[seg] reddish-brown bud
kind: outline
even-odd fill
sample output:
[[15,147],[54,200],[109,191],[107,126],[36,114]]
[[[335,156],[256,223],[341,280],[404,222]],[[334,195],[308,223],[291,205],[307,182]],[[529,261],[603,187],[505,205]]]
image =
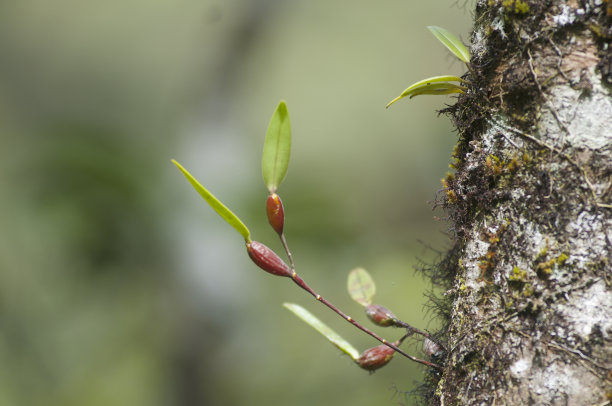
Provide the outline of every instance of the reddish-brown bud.
[[266,206],[268,219],[270,224],[275,231],[280,235],[283,233],[284,221],[284,210],[282,202],[280,198],[276,193],[272,193],[267,199]]
[[263,244],[255,241],[250,241],[247,245],[247,251],[249,256],[255,264],[264,270],[274,275],[290,277],[293,273],[289,266],[273,251]]
[[380,305],[371,304],[366,307],[365,311],[367,316],[371,321],[380,326],[387,327],[395,324],[397,317],[388,309]]
[[387,364],[392,358],[395,352],[393,349],[384,344],[369,349],[363,352],[356,361],[359,366],[364,369],[371,371],[378,369]]

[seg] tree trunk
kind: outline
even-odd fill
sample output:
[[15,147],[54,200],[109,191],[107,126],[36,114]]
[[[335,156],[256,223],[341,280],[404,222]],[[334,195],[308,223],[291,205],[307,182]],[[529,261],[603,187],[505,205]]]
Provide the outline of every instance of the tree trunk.
[[455,246],[433,274],[437,281],[447,280],[445,299],[449,305],[446,334],[449,349],[444,370],[435,380],[429,404],[452,405],[604,405],[611,400],[612,336],[611,251],[612,241],[612,85],[612,1],[560,0],[478,0],[471,46],[472,68],[466,78],[471,81],[470,90],[459,98],[457,104],[447,109],[457,128],[460,137],[453,156],[456,173],[445,176],[443,204],[454,226]]

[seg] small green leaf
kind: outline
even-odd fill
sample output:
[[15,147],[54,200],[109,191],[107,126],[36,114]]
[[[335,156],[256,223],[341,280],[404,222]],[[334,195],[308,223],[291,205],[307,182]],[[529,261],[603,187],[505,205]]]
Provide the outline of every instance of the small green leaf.
[[[411,98],[419,94],[437,94],[460,93],[464,92],[467,89],[463,86],[457,85],[452,83],[448,83],[448,81],[456,81],[462,83],[466,83],[468,82],[459,77],[450,75],[442,76],[431,77],[417,82],[411,85],[407,88],[397,97],[388,103],[386,107],[388,107],[397,101],[408,96]],[[445,89],[454,89],[456,90],[447,93],[443,93],[442,90],[435,90],[438,89]],[[431,93],[426,93],[429,90],[435,91]]]
[[459,59],[465,63],[468,64],[470,60],[469,52],[463,43],[456,37],[451,33],[445,29],[437,26],[428,26],[427,28],[431,31],[436,38],[443,44]]
[[450,83],[438,83],[418,88],[411,92],[409,97],[410,99],[416,96],[421,95],[441,95],[457,93],[465,93],[466,87],[461,86]]
[[286,174],[289,162],[291,142],[291,129],[289,116],[287,107],[284,101],[281,100],[269,123],[264,144],[262,159],[262,171],[265,183],[270,193],[275,193]]
[[372,299],[376,291],[376,287],[374,281],[366,270],[362,268],[354,268],[349,274],[347,284],[348,291],[352,299],[364,306],[368,306],[372,303]]
[[175,160],[171,160],[183,174],[195,189],[204,199],[221,217],[241,234],[247,243],[250,242],[250,231],[240,219],[205,188],[184,168]]
[[356,361],[360,355],[357,349],[356,349],[347,341],[304,308],[296,304],[290,303],[284,303],[283,306],[292,312],[324,336],[334,345],[349,356]]

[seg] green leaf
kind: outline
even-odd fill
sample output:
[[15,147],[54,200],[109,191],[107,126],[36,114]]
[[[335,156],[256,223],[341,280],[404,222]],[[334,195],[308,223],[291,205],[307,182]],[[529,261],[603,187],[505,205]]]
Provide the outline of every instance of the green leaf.
[[409,98],[412,98],[419,95],[442,95],[456,93],[465,93],[466,87],[461,86],[450,83],[438,83],[416,89],[411,92]]
[[184,168],[175,160],[171,160],[183,174],[195,189],[204,199],[221,217],[241,234],[247,243],[250,242],[250,231],[240,219],[205,188]]
[[461,41],[451,33],[445,29],[441,27],[435,26],[428,26],[427,28],[432,32],[434,36],[452,52],[456,57],[468,65],[470,58],[469,51]]
[[352,299],[364,306],[367,306],[372,303],[372,299],[376,291],[376,287],[374,281],[366,270],[362,268],[354,268],[349,274],[347,284],[348,291]]
[[[438,94],[461,93],[465,91],[466,87],[447,82],[450,81],[455,81],[463,83],[467,83],[468,82],[459,77],[450,75],[440,76],[426,78],[411,85],[407,88],[397,97],[388,103],[386,107],[388,107],[397,101],[405,97],[410,96],[410,98],[420,94]],[[438,89],[444,89],[442,88],[454,89],[454,91],[443,93],[442,90],[435,90]],[[431,93],[427,93],[428,90],[435,91]]]
[[289,162],[291,142],[291,129],[288,111],[285,102],[281,100],[269,123],[264,144],[262,159],[262,171],[265,183],[270,193],[275,193],[286,174]]
[[347,341],[304,308],[296,304],[290,303],[284,303],[283,306],[292,312],[324,336],[334,345],[349,356],[356,361],[359,357],[359,352]]

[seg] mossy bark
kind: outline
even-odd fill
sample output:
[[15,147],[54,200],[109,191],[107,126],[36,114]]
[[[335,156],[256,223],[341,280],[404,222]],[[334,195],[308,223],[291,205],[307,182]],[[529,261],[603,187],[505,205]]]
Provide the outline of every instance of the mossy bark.
[[444,178],[445,193],[441,201],[454,225],[455,245],[437,271],[437,281],[446,281],[448,351],[443,372],[434,377],[429,403],[448,405],[599,405],[611,400],[612,336],[611,250],[612,242],[612,4],[605,1],[563,1],[481,0],[476,6],[475,23],[471,44],[470,90],[445,112],[451,116],[458,130],[459,140],[453,156],[455,172]]

